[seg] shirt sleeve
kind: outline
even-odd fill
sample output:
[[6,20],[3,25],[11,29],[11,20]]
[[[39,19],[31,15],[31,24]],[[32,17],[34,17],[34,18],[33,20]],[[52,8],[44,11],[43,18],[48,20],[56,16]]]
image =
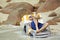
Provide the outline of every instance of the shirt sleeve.
[[47,22],[46,21],[42,19],[39,19],[38,22],[43,24]]

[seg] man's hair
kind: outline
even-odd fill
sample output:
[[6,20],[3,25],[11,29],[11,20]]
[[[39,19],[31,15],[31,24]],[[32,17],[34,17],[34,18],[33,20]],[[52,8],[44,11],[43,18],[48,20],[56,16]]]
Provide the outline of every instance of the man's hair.
[[29,16],[29,18],[32,18],[32,16]]

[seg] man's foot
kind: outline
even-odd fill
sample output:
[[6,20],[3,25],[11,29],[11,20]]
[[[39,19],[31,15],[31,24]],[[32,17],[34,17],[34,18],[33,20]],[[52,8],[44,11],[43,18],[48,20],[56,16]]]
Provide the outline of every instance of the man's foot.
[[33,34],[29,33],[29,36],[33,36]]

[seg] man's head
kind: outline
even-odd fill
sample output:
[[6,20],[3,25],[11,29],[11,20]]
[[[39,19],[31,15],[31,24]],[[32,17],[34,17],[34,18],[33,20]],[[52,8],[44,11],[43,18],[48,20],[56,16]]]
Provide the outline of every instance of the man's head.
[[29,20],[33,20],[33,16],[29,16]]

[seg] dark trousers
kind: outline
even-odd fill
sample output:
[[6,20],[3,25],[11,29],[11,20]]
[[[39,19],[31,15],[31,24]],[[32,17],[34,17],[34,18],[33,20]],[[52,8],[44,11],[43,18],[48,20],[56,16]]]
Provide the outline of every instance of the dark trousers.
[[24,31],[26,34],[26,24],[24,27]]

